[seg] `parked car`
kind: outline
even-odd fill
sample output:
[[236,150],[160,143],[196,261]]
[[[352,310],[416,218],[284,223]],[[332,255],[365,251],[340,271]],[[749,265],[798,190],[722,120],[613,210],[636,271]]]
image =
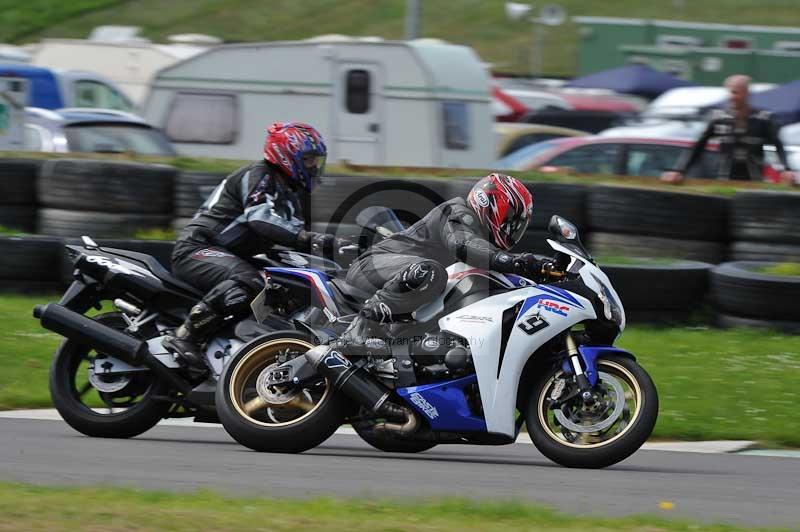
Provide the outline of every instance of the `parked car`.
[[639,137],[680,139],[694,141],[701,135],[707,126],[707,122],[703,120],[690,119],[682,120],[671,120],[644,118],[639,120],[632,120],[621,126],[614,127],[601,131],[598,135],[612,137]]
[[81,71],[51,69],[31,66],[26,64],[0,64],[0,77],[20,78],[28,81],[28,106],[52,110],[77,107],[84,108],[99,108],[126,111],[133,111],[134,105],[130,99],[110,81],[103,77],[94,73]]
[[25,115],[25,149],[30,151],[51,152],[126,153],[157,156],[175,156],[176,152],[164,134],[149,124],[142,118],[130,113],[105,109],[63,109],[56,111],[27,107]]
[[637,113],[610,111],[568,110],[554,109],[546,109],[540,111],[532,112],[522,117],[518,122],[548,125],[576,129],[596,133],[621,124],[638,115]]
[[[728,92],[726,88],[719,86],[699,86],[695,87],[679,87],[667,91],[652,101],[643,113],[644,117],[676,117],[699,116],[703,114],[707,108],[726,99]],[[755,83],[750,86],[750,92],[755,93],[774,88],[775,84],[763,83]]]
[[585,136],[590,134],[582,130],[537,124],[526,124],[503,122],[497,122],[494,126],[495,133],[498,135],[498,156],[503,157],[524,147],[532,144],[555,138]]
[[[585,174],[610,174],[658,177],[664,171],[672,168],[685,151],[693,147],[693,142],[677,139],[627,138],[589,136],[587,137],[554,139],[529,146],[511,154],[497,162],[495,166],[500,169],[522,171],[537,169],[547,171],[568,171]],[[708,143],[703,159],[688,172],[689,177],[715,177],[718,163],[718,146],[714,143]]]

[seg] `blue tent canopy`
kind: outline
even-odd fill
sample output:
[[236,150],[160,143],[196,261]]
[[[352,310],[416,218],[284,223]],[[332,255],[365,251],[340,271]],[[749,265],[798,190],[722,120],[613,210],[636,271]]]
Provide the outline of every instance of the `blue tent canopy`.
[[669,90],[677,87],[696,86],[696,84],[657,70],[642,64],[631,64],[577,78],[569,82],[564,86],[579,88],[597,88],[613,90],[622,93],[632,94],[652,99]]
[[800,80],[796,80],[766,91],[751,94],[749,101],[751,107],[769,111],[774,114],[774,119],[782,125],[796,122],[800,122]]

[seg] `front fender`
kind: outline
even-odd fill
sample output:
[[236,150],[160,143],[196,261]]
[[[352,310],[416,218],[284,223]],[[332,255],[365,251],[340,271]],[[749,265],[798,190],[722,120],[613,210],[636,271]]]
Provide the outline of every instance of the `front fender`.
[[[625,357],[635,361],[636,359],[633,354],[625,350],[612,346],[580,346],[578,350],[585,369],[584,371],[590,384],[594,387],[597,383],[598,379],[597,359],[606,356],[612,355]],[[563,363],[562,368],[566,374],[572,374],[573,370],[568,358]]]

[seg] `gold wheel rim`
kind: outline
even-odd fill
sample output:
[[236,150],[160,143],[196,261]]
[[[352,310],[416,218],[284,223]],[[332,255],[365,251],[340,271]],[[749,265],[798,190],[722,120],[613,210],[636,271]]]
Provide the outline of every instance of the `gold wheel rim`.
[[[312,415],[326,400],[330,392],[330,386],[326,378],[324,393],[303,415],[288,421],[280,422],[266,422],[252,417],[245,406],[250,404],[251,408],[258,409],[266,408],[272,404],[258,396],[246,401],[244,397],[244,392],[248,386],[261,371],[275,361],[279,353],[288,349],[299,351],[307,351],[315,346],[307,341],[293,338],[283,338],[266,342],[255,347],[244,355],[238,362],[231,375],[228,395],[232,405],[239,415],[250,422],[264,427],[280,427],[295,424]],[[272,405],[278,408],[282,408],[292,403]]]
[[538,401],[538,411],[539,421],[545,432],[551,439],[564,446],[581,449],[591,449],[606,446],[617,440],[626,434],[636,425],[642,409],[644,398],[637,380],[627,368],[613,361],[601,359],[598,363],[598,372],[601,365],[618,372],[614,376],[623,378],[633,393],[635,408],[631,417],[622,431],[607,440],[591,444],[576,444],[568,441],[554,432],[548,419],[549,408],[546,402],[548,391],[559,373],[551,377],[542,389]]

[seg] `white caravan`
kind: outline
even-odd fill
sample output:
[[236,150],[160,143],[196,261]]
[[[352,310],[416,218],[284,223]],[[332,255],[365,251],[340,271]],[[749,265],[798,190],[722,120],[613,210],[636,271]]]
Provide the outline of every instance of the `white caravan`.
[[406,42],[397,42],[339,37],[290,42],[222,45],[158,72],[143,108],[146,119],[166,132],[180,154],[220,158],[249,159],[260,153],[266,126],[273,121],[303,121],[313,125],[323,133],[329,148],[329,161],[345,161],[366,165],[437,166],[471,168],[487,167],[493,161],[495,144],[490,107],[490,79],[483,63],[471,48],[426,39]]

